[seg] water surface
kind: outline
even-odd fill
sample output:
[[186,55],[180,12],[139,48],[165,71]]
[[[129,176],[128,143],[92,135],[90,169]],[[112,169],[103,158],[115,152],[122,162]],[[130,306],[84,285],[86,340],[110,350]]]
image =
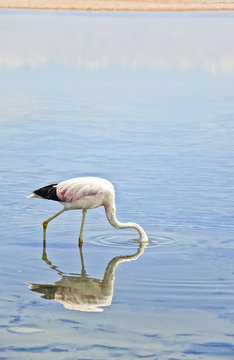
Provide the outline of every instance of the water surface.
[[[40,11],[0,11],[0,55],[1,197],[1,337],[1,359],[115,359],[233,359],[234,353],[233,189],[234,125],[233,85],[234,81],[234,46],[230,38],[234,31],[233,13],[159,14],[92,13]],[[57,203],[35,199],[27,200],[26,196],[39,187],[77,176],[100,176],[110,179],[116,187],[117,214],[120,221],[136,221],[149,233],[150,243],[144,248],[140,247],[135,230],[116,230],[109,225],[102,207],[88,212],[85,225],[83,252],[79,252],[77,244],[81,215],[79,211],[66,212],[48,225],[46,246],[43,250],[42,221],[61,209]]]

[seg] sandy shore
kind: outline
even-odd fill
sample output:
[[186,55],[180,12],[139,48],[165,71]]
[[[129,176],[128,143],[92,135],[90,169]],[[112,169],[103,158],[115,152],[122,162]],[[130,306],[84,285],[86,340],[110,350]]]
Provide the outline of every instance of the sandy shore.
[[105,11],[234,11],[234,1],[222,0],[224,1],[212,0],[207,1],[197,0],[183,0],[179,1],[173,0],[0,0],[0,8],[38,9],[49,9],[54,10],[58,9],[65,10],[74,10]]

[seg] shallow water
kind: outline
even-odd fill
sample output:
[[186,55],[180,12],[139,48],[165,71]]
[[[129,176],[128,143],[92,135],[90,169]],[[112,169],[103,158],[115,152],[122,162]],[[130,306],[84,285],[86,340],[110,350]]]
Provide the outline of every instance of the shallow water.
[[[234,46],[230,35],[234,33],[234,15],[230,13],[160,14],[91,13],[40,11],[0,11],[0,46],[1,204],[1,296],[0,359],[133,359],[234,359],[234,271],[233,206],[234,111],[233,94],[234,72]],[[79,251],[77,244],[81,215],[79,211],[66,212],[48,225],[46,246],[43,250],[42,221],[61,209],[57,203],[25,198],[36,188],[73,177],[86,175],[106,177],[116,186],[117,213],[120,220],[140,223],[149,235],[150,241],[146,248],[139,245],[134,230],[116,230],[109,225],[102,207],[88,212],[85,225],[83,251]]]

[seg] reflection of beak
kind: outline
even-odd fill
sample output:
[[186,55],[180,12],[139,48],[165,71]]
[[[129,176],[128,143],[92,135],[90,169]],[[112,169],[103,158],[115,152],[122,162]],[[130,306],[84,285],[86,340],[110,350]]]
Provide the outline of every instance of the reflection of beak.
[[39,198],[41,197],[37,195],[34,193],[30,194],[32,195],[27,196],[28,200],[30,198]]

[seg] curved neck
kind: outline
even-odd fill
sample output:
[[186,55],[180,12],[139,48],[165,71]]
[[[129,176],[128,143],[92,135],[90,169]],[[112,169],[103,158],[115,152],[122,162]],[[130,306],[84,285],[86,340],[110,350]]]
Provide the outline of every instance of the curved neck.
[[119,221],[118,220],[116,217],[116,210],[115,205],[111,204],[113,205],[106,205],[105,208],[107,218],[110,224],[116,228],[122,229],[123,228],[135,228],[138,232],[140,236],[140,241],[143,242],[148,242],[148,237],[145,232],[141,226],[135,223],[131,222],[123,223]]

